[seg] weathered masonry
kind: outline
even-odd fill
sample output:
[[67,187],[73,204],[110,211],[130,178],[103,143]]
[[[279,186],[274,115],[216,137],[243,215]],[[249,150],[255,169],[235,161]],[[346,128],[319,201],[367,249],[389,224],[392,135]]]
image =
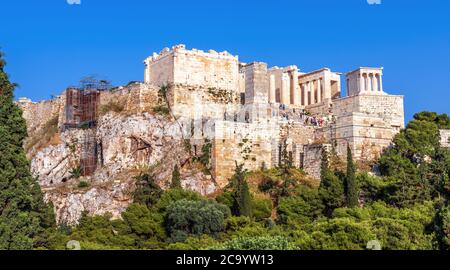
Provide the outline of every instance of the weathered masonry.
[[207,136],[212,142],[212,172],[219,185],[224,186],[234,171],[235,162],[242,163],[249,169],[278,166],[280,157],[280,145],[287,141],[289,152],[296,166],[303,168],[316,178],[320,149],[334,147],[339,156],[344,156],[347,145],[351,146],[356,159],[371,160],[379,156],[383,149],[391,143],[392,139],[404,126],[403,96],[388,95],[384,90],[382,79],[384,69],[362,67],[346,74],[345,83],[347,91],[346,97],[341,95],[341,74],[325,68],[310,72],[302,72],[296,65],[268,68],[267,64],[259,62],[245,63],[239,62],[239,58],[226,52],[206,51],[195,49],[189,50],[183,45],[178,45],[154,54],[145,60],[145,84],[159,86],[166,84],[173,85],[168,96],[175,116],[182,118],[190,118],[201,124],[200,129],[204,128],[203,124],[207,122],[210,132],[203,132],[190,142],[195,144]]

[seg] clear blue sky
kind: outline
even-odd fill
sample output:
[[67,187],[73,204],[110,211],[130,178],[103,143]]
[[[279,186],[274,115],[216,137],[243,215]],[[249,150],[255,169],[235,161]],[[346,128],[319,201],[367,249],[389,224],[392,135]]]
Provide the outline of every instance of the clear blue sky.
[[81,5],[70,5],[64,0],[2,0],[0,6],[1,17],[0,44],[8,62],[7,70],[13,81],[20,84],[15,97],[27,96],[35,100],[48,99],[51,94],[59,94],[66,86],[76,85],[82,76],[96,74],[109,78],[116,86],[134,80],[143,80],[143,60],[153,52],[178,43],[186,44],[188,48],[226,50],[239,56],[243,62],[261,61],[280,66],[295,64],[304,72],[327,66],[335,71],[346,72],[360,66],[384,66],[384,88],[388,93],[405,95],[405,111],[408,120],[416,111],[429,110],[450,114],[450,0],[382,0],[381,5],[369,5],[366,0],[224,1],[81,0]]

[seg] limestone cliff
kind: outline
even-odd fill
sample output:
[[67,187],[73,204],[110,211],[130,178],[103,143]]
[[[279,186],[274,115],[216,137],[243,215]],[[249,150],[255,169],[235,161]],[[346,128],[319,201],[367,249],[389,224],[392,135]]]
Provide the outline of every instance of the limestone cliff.
[[[53,203],[59,223],[75,224],[84,210],[93,215],[110,213],[117,219],[132,201],[132,194],[135,188],[135,176],[144,173],[153,173],[161,187],[166,188],[170,182],[172,171],[176,163],[181,167],[182,186],[206,195],[216,192],[216,186],[210,175],[206,175],[200,164],[193,163],[192,154],[186,141],[182,139],[180,127],[174,119],[167,115],[158,115],[149,110],[132,110],[129,104],[117,112],[113,110],[102,112],[95,128],[89,129],[78,128],[65,130],[62,126],[64,110],[59,109],[64,105],[63,95],[52,102],[36,103],[25,101],[19,102],[24,111],[24,115],[29,123],[29,136],[26,146],[33,174],[38,178],[45,195],[46,200]],[[94,173],[86,177],[74,177],[74,173],[79,167],[84,144],[88,137],[95,140],[98,161]],[[116,97],[130,101],[130,95],[122,93]],[[40,116],[35,114],[36,110],[43,112]]]

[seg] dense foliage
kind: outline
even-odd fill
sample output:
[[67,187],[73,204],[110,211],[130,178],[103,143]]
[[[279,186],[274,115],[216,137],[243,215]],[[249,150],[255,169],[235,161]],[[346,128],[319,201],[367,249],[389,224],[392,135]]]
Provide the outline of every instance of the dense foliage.
[[[323,151],[322,164],[322,175],[320,186],[310,182],[304,173],[292,167],[289,157],[283,152],[280,168],[271,169],[262,168],[259,172],[246,172],[241,165],[237,167],[228,187],[214,199],[207,199],[194,192],[180,189],[178,183],[165,191],[161,190],[151,176],[145,175],[138,178],[138,188],[135,193],[135,202],[123,214],[121,220],[110,221],[108,217],[93,217],[83,216],[79,226],[55,232],[50,239],[47,248],[64,248],[63,242],[71,239],[80,240],[84,249],[202,249],[259,250],[268,249],[275,250],[297,249],[301,250],[342,249],[367,249],[370,241],[377,240],[383,249],[391,250],[416,249],[449,249],[450,229],[450,209],[448,205],[450,162],[450,151],[439,146],[438,129],[449,127],[450,121],[447,116],[424,112],[415,115],[414,119],[395,137],[393,145],[385,151],[372,172],[358,170],[349,147],[345,168],[341,171],[332,168],[328,151]],[[178,173],[175,167],[173,182],[178,182]]]
[[48,229],[54,225],[54,217],[51,209],[44,204],[41,191],[39,186],[35,179],[31,176],[29,163],[25,155],[25,151],[23,147],[24,140],[27,135],[26,124],[20,109],[13,101],[13,92],[16,85],[12,84],[4,70],[5,62],[0,52],[0,249],[30,249],[45,244],[47,238],[46,234]]

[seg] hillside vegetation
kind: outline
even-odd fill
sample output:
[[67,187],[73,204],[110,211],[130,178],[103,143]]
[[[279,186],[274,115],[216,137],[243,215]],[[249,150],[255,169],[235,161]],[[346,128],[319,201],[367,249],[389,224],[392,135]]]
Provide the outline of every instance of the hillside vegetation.
[[226,188],[214,198],[206,198],[196,193],[178,188],[179,173],[174,169],[172,188],[164,191],[157,186],[152,175],[141,175],[138,179],[138,188],[134,195],[135,201],[122,215],[121,220],[111,220],[108,215],[91,217],[84,215],[77,227],[62,226],[52,234],[41,248],[64,249],[68,240],[79,240],[83,249],[279,249],[283,250],[366,249],[369,241],[377,240],[383,249],[391,250],[406,249],[449,249],[450,215],[448,201],[450,194],[450,151],[439,146],[439,129],[450,127],[449,116],[426,112],[415,114],[413,120],[395,137],[392,147],[384,152],[374,169],[375,173],[357,170],[348,149],[348,157],[338,169],[330,163],[331,159],[324,154],[322,162],[322,177],[320,185],[311,180],[301,171],[292,167],[289,158],[285,154],[279,168],[269,170],[264,168],[256,172],[247,172],[237,163],[235,174]]

